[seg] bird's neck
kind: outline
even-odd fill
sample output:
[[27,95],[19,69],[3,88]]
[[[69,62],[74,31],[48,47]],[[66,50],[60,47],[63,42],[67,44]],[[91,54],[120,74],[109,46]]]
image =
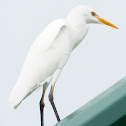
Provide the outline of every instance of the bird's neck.
[[69,29],[70,37],[73,45],[72,50],[74,50],[80,43],[84,38],[86,35],[88,31],[88,25],[85,21],[84,18],[74,14],[75,15],[70,14],[70,16],[69,14],[67,18],[66,22],[67,20],[67,25]]

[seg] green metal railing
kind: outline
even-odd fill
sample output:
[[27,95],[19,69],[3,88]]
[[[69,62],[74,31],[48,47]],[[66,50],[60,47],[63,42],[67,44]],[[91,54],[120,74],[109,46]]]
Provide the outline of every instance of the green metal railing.
[[111,87],[95,98],[88,103],[77,110],[71,114],[67,117],[65,118],[55,125],[56,126],[122,126],[122,123],[126,126],[126,77],[125,77]]

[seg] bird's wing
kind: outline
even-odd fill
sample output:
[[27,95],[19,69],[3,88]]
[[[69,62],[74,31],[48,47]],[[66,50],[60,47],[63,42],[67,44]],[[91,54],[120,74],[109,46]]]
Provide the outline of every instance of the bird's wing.
[[[9,98],[9,102],[10,106],[15,107],[21,103],[21,101],[27,97],[27,95],[34,91],[34,90],[38,85],[36,81],[40,81],[49,77],[56,69],[56,63],[58,59],[52,57],[56,54],[53,55],[53,52],[50,51],[50,54],[47,50],[53,43],[56,38],[60,33],[62,27],[66,25],[64,21],[65,20],[60,19],[58,20],[56,20],[49,24],[41,34],[40,32],[40,34],[31,47],[29,51],[23,66],[21,73],[17,82],[11,93]],[[49,53],[44,53],[47,52]],[[51,62],[51,66],[50,64]]]
[[33,43],[28,53],[27,58],[32,58],[37,55],[41,53],[41,55],[43,51],[44,53],[53,43],[53,42],[58,35],[62,27],[66,25],[65,21],[62,19],[59,19],[55,20],[49,24],[47,26],[40,34],[37,38]]

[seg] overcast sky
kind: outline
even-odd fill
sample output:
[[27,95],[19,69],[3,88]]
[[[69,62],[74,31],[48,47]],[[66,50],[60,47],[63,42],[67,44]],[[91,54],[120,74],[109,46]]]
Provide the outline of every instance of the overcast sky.
[[[108,20],[119,27],[119,31],[110,27],[102,25],[91,25],[88,33],[86,37],[82,43],[75,50],[72,54],[67,64],[64,68],[58,81],[56,85],[54,96],[54,100],[56,104],[59,114],[62,119],[89,101],[109,87],[122,78],[126,75],[126,30],[125,32],[126,24],[126,15],[125,17],[126,9],[126,4],[125,0],[106,0],[102,1],[96,0],[42,0],[1,0],[0,3],[0,55],[1,59],[0,64],[0,83],[1,87],[0,90],[0,126],[40,126],[39,103],[40,98],[42,89],[36,91],[21,104],[17,110],[14,110],[8,106],[8,97],[18,77],[27,52],[30,46],[37,36],[43,29],[48,23],[57,18],[64,18],[71,9],[73,7],[79,4],[83,4],[88,5],[95,9],[98,14],[102,17]],[[52,126],[57,122],[54,113],[48,100],[49,87],[46,93],[45,102],[45,126]]]

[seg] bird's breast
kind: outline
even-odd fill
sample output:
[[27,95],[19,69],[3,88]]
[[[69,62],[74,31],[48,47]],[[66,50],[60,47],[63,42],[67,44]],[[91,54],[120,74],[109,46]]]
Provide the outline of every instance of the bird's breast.
[[70,31],[70,37],[71,41],[72,45],[71,43],[72,47],[72,50],[74,50],[81,42],[85,37],[88,31],[88,26],[86,23],[85,25],[81,27],[81,26],[76,27],[71,30]]

